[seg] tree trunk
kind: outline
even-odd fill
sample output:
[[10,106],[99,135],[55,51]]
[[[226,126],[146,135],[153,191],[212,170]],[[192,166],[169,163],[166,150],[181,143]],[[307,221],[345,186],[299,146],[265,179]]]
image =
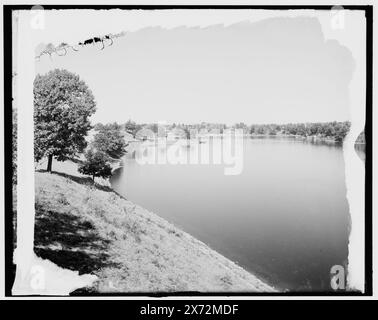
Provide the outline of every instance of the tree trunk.
[[93,182],[94,182],[95,176],[94,174],[92,177]]
[[48,158],[47,171],[51,173],[52,169],[52,164],[53,156],[51,155],[49,155]]

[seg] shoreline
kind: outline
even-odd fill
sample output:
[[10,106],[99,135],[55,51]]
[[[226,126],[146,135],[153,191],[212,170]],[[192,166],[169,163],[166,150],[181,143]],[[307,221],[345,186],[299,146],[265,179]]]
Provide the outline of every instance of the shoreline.
[[[64,211],[64,215],[71,219],[86,218],[86,224],[93,224],[101,236],[102,242],[110,243],[105,252],[110,255],[111,265],[103,265],[102,259],[95,260],[103,267],[96,270],[90,270],[93,264],[77,267],[100,277],[95,287],[86,290],[97,292],[176,292],[187,291],[210,292],[277,292],[278,290],[255,275],[219,253],[204,243],[157,215],[120,196],[111,188],[109,180],[96,178],[96,183],[90,186],[88,178],[79,174],[76,169],[78,165],[70,160],[60,163],[54,160],[52,174],[36,171],[36,253],[45,253],[40,256],[58,264],[59,258],[56,251],[49,252],[49,246],[58,244],[51,242],[41,246],[39,232],[45,232],[38,228],[38,223],[46,212]],[[89,250],[87,248],[72,248],[72,252]],[[121,162],[114,164],[113,171],[119,167]],[[61,267],[75,268],[75,265],[65,266]],[[59,248],[67,249],[64,243]],[[63,242],[67,241],[64,237]],[[103,248],[99,251],[104,252]]]
[[[248,138],[293,138],[297,140],[304,140],[314,142],[319,142],[337,144],[342,144],[344,141],[339,141],[333,138],[313,135],[309,136],[296,135],[292,134],[281,134],[276,134],[244,134],[240,135],[241,137]],[[179,140],[198,140],[202,138],[205,139],[211,139],[213,138],[222,139],[226,136],[223,134],[217,134],[215,135],[207,135],[199,137],[193,137],[188,139],[184,138],[174,139],[169,139],[165,137],[161,137],[149,138],[144,140],[135,138],[131,140],[132,139],[124,139],[128,143],[141,143],[147,141],[153,142],[157,142],[160,140],[166,140],[172,143]],[[358,141],[358,137],[355,142],[355,145],[366,145],[366,142]]]

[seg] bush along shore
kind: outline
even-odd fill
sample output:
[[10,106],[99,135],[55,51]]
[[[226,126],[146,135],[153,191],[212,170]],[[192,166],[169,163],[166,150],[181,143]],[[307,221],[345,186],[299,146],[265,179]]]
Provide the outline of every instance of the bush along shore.
[[58,162],[54,160],[54,171],[50,173],[38,168],[35,175],[36,218],[34,248],[37,255],[44,259],[48,259],[61,267],[73,270],[78,270],[80,274],[88,273],[96,275],[98,279],[92,287],[81,289],[73,293],[160,292],[182,292],[186,291],[209,292],[273,292],[277,290],[210,248],[200,241],[153,213],[148,211],[120,196],[111,189],[109,180],[96,178],[94,183],[91,178],[78,173],[77,167],[80,161],[70,161]]

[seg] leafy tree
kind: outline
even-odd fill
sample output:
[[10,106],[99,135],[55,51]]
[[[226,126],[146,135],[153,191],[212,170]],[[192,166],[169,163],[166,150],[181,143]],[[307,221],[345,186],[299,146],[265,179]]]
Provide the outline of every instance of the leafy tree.
[[95,102],[93,94],[87,86],[84,81],[80,80],[79,76],[66,70],[55,69],[44,75],[37,75],[34,82],[34,112],[35,134],[35,160],[38,161],[44,157],[48,157],[47,170],[51,172],[52,168],[52,161],[54,156],[58,161],[63,161],[79,152],[82,152],[86,146],[85,136],[91,127],[89,118],[95,111]]
[[185,126],[181,129],[183,130],[185,134],[185,138],[188,139],[192,138],[191,137],[190,133],[190,129],[186,126]]
[[257,129],[257,134],[265,134],[266,132],[265,127],[263,126],[258,126]]
[[137,124],[133,121],[129,120],[125,123],[124,127],[126,132],[130,134],[135,138],[137,132],[142,129],[142,126],[139,124]]
[[93,140],[92,145],[95,149],[104,153],[113,159],[118,159],[122,157],[126,152],[127,143],[126,143],[122,134],[121,127],[118,123],[111,123],[104,125],[96,125],[96,129],[99,131],[95,135]]
[[273,136],[277,134],[276,128],[275,127],[271,127],[269,131],[269,135]]
[[94,182],[95,177],[99,177],[106,178],[110,177],[112,173],[111,171],[111,167],[108,162],[108,158],[106,154],[100,151],[94,151],[93,149],[89,149],[85,154],[85,161],[79,166],[78,171],[85,175],[90,175]]
[[343,123],[337,123],[336,126],[335,131],[336,131],[335,135],[335,139],[337,142],[341,142],[343,141],[345,137],[348,133],[350,129],[350,124],[349,122],[345,122]]
[[158,124],[156,123],[151,123],[153,124],[149,124],[147,127],[147,128],[156,134],[158,133]]
[[95,131],[99,131],[104,129],[104,125],[101,123],[96,123],[93,128]]

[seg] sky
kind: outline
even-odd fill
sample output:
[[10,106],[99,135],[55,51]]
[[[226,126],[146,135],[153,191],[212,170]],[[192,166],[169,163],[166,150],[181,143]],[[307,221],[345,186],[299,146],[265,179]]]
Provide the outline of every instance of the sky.
[[217,24],[201,28],[184,26],[167,29],[156,26],[148,27],[126,33],[124,37],[115,39],[113,45],[100,50],[100,46],[88,46],[64,56],[43,56],[36,64],[36,72],[42,74],[56,68],[63,68],[78,74],[88,85],[97,100],[97,110],[91,121],[106,123],[115,121],[122,123],[130,119],[142,123],[164,121],[168,123],[186,123],[213,122],[231,124],[238,122],[253,123],[273,123],[343,121],[349,119],[349,86],[355,66],[351,52],[335,40],[326,40],[318,19],[311,17],[274,17],[255,22],[243,21],[229,25]]

